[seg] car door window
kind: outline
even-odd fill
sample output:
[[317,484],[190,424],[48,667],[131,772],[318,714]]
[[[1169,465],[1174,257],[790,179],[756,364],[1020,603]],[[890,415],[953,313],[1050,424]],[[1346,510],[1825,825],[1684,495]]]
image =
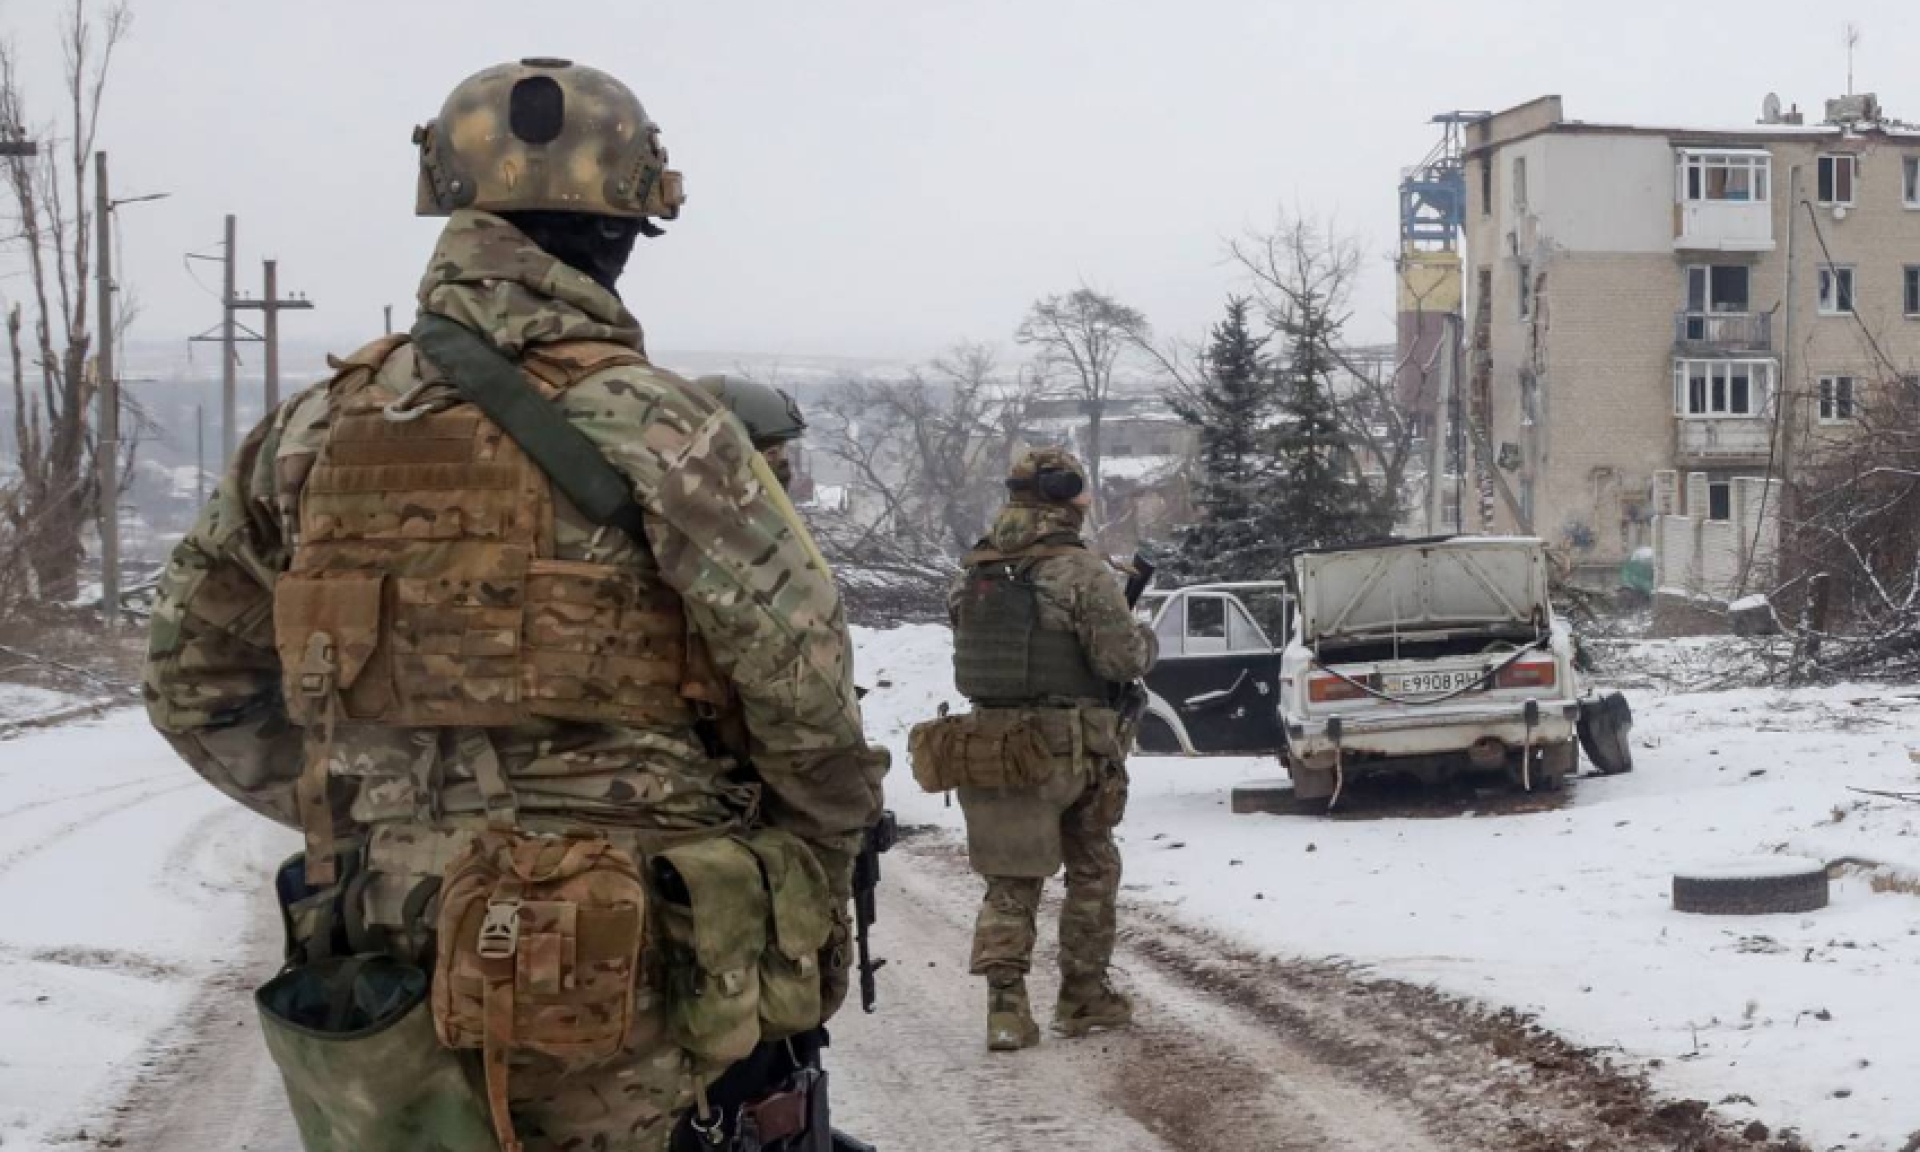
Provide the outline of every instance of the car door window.
[[1161,657],[1184,655],[1184,629],[1186,597],[1177,596],[1170,600],[1155,622],[1154,627]]
[[1237,601],[1227,601],[1227,637],[1230,650],[1234,652],[1261,652],[1269,650],[1271,646],[1266,637],[1244,607]]
[[1190,655],[1199,654],[1222,653],[1229,651],[1227,602],[1218,596],[1190,596],[1186,600],[1185,653]]

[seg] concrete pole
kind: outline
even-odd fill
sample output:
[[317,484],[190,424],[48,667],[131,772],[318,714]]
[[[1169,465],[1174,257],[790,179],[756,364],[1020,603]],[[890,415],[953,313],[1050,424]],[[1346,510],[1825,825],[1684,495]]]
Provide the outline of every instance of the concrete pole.
[[119,397],[114,355],[112,252],[107,153],[96,152],[96,200],[94,224],[98,240],[97,271],[98,316],[97,347],[95,360],[98,410],[96,436],[96,459],[99,493],[99,530],[102,571],[102,603],[104,627],[110,633],[118,629],[120,603],[120,566],[118,520],[119,479],[117,466]]
[[271,413],[279,404],[279,385],[277,261],[267,259],[264,263],[264,320],[263,324],[265,391],[265,411]]
[[1426,531],[1428,535],[1440,535],[1446,531],[1444,514],[1445,472],[1448,459],[1449,434],[1454,368],[1453,340],[1454,334],[1454,316],[1442,316],[1441,333],[1436,356],[1439,366],[1439,391],[1433,407],[1433,424],[1429,431],[1429,451]]
[[236,217],[229,213],[225,218],[223,261],[223,307],[221,337],[222,381],[221,469],[223,473],[237,446],[236,378],[237,360],[235,309],[236,297],[235,277]]

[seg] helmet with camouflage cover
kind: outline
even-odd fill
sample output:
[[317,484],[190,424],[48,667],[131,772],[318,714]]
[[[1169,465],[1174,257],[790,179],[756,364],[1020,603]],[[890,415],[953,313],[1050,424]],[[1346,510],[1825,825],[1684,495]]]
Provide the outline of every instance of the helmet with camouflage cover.
[[1009,501],[1016,504],[1071,503],[1087,491],[1087,473],[1079,459],[1066,449],[1057,447],[1038,447],[1030,450],[1015,461],[1005,482],[1009,492]]
[[483,70],[456,85],[437,118],[414,131],[420,154],[417,215],[445,216],[462,207],[487,211],[557,211],[646,220],[675,218],[684,199],[681,174],[671,170],[658,131],[631,90],[609,74],[561,59],[532,58]]

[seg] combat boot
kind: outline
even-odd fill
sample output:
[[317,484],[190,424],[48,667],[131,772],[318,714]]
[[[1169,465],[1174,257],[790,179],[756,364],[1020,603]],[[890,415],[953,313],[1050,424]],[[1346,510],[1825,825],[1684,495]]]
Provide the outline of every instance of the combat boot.
[[1082,1037],[1098,1029],[1110,1029],[1124,1027],[1132,1022],[1132,1006],[1128,997],[1112,988],[1104,977],[1097,980],[1071,980],[1063,983],[1052,1028],[1055,1033],[1068,1038]]
[[988,1047],[990,1051],[1015,1051],[1036,1045],[1040,1039],[1039,1028],[1032,1018],[1028,994],[1023,977],[992,978],[989,983],[988,1028]]

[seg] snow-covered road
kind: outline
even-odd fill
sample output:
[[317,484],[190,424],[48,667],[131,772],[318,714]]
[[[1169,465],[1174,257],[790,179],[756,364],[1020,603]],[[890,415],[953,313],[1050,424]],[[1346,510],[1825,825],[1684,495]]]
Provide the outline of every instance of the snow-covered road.
[[[905,822],[927,828],[889,861],[881,927],[883,1013],[841,1018],[833,1060],[842,1125],[898,1150],[938,1133],[943,1149],[1671,1148],[1690,1140],[1692,1106],[1649,1104],[1632,1081],[1644,1074],[1669,1098],[1704,1100],[1734,1123],[1798,1129],[1814,1148],[1896,1152],[1920,1125],[1910,1086],[1920,1058],[1920,1003],[1909,994],[1920,952],[1920,807],[1850,793],[1849,786],[1911,791],[1920,775],[1920,693],[1841,688],[1636,697],[1639,772],[1625,779],[1581,779],[1564,805],[1533,811],[1362,812],[1339,820],[1230,815],[1225,794],[1236,780],[1276,774],[1271,761],[1139,759],[1124,841],[1128,872],[1121,967],[1143,1010],[1135,1033],[993,1059],[981,1050],[981,989],[963,970],[977,884],[955,852],[958,813],[915,791],[901,760],[891,795]],[[0,743],[0,1149],[289,1149],[272,1073],[261,1058],[246,991],[273,967],[276,931],[264,879],[296,839],[233,806],[191,777],[132,711]],[[1804,917],[1681,917],[1666,906],[1671,871],[1720,856],[1780,851],[1846,863],[1831,908]],[[871,726],[900,753],[905,727],[951,696],[944,629],[860,633]],[[1527,1011],[1575,1046],[1459,1004],[1461,999]]]

